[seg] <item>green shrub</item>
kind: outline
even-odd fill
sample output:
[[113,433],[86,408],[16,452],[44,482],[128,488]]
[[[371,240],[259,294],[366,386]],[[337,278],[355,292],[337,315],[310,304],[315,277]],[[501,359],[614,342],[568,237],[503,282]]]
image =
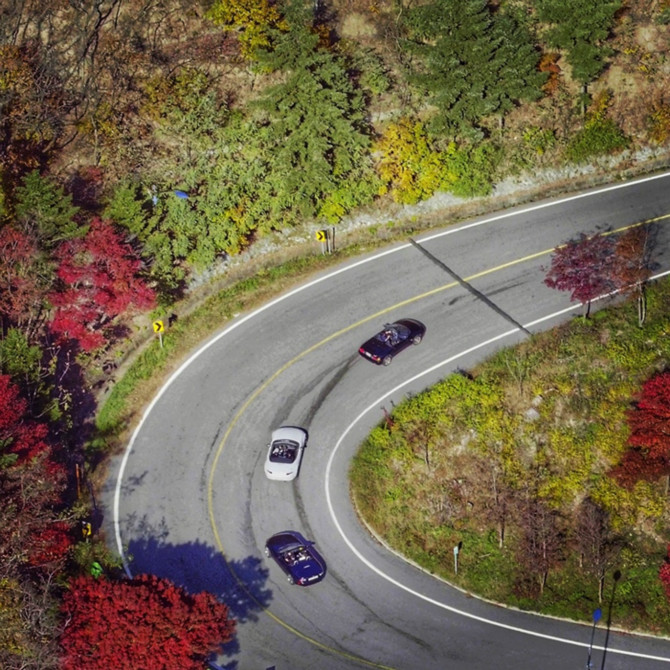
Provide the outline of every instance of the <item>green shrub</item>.
[[567,146],[567,155],[570,160],[581,164],[593,157],[611,153],[626,148],[629,142],[626,136],[612,119],[606,119],[599,119],[591,123],[587,123],[583,129],[577,133]]

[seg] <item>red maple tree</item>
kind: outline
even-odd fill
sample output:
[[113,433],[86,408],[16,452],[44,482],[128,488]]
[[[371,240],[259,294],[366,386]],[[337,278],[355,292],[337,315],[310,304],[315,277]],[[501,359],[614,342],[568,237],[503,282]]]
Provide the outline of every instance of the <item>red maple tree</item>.
[[90,577],[80,577],[71,581],[69,590],[64,596],[62,609],[67,624],[60,640],[64,653],[62,670],[107,670],[111,668],[142,668],[159,667],[201,670],[206,659],[233,638],[235,621],[228,618],[228,608],[207,592],[191,595],[168,580],[149,575],[141,575],[131,580],[121,581],[96,580]]
[[612,469],[611,473],[621,485],[631,489],[639,480],[652,481],[670,473],[670,469],[667,460],[651,456],[639,448],[633,447],[627,450],[623,455],[619,464]]
[[46,292],[46,278],[40,278],[40,274],[36,261],[38,254],[37,244],[27,233],[8,225],[0,228],[0,315],[6,318],[11,324],[20,326],[35,316],[39,311]]
[[583,233],[578,238],[570,240],[565,244],[555,249],[551,259],[551,264],[544,281],[547,286],[563,291],[571,291],[571,301],[578,301],[586,306],[586,316],[589,312],[591,301],[600,296],[605,295],[616,288],[614,266],[614,253],[615,242],[611,237],[600,234],[589,236]]
[[670,473],[670,372],[663,372],[649,379],[644,383],[640,397],[633,409],[628,412],[628,422],[630,430],[628,441],[630,448],[624,455],[619,465],[614,468],[612,473],[622,485],[629,486],[640,480],[653,480]]
[[62,561],[67,555],[70,549],[74,543],[71,525],[64,521],[56,521],[35,534],[31,538],[29,546],[28,563],[33,566],[39,567],[48,564],[53,564]]
[[138,275],[142,267],[142,262],[132,248],[110,223],[95,217],[85,237],[69,240],[60,247],[57,254],[59,262],[57,274],[62,284],[61,290],[52,292],[49,298],[56,309],[51,325],[52,332],[66,338],[77,339],[83,350],[90,351],[103,345],[112,320],[132,307],[139,309],[149,309],[154,305],[155,293]]
[[628,422],[631,430],[629,440],[631,445],[643,448],[650,457],[656,457],[668,461],[670,457],[670,372],[666,371],[648,379],[643,386],[641,395],[635,407],[628,414]]
[[0,375],[0,445],[4,446],[21,461],[30,460],[45,452],[49,452],[49,446],[46,440],[48,433],[48,427],[44,424],[37,423],[26,419],[28,408],[28,402],[21,397],[19,387],[12,382],[10,375]]
[[27,403],[8,375],[0,375],[0,489],[2,496],[0,507],[0,562],[4,556],[21,563],[39,566],[52,562],[63,557],[69,545],[62,533],[67,528],[57,521],[55,510],[61,502],[65,484],[64,469],[52,459],[50,446],[47,441],[48,430],[46,425],[33,421],[27,417]]

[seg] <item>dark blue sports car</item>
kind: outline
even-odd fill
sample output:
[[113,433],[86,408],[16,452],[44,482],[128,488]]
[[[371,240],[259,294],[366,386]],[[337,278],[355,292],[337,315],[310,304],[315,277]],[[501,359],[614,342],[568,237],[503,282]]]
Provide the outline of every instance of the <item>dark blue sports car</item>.
[[360,355],[378,365],[389,365],[394,357],[396,355],[411,345],[418,345],[422,340],[426,331],[426,325],[414,319],[402,319],[393,323],[385,324],[384,329],[368,340],[358,349]]
[[320,582],[326,575],[326,565],[324,560],[314,547],[314,543],[307,540],[297,531],[285,530],[270,537],[266,542],[265,553],[267,557],[272,557],[287,575],[289,583],[305,586]]

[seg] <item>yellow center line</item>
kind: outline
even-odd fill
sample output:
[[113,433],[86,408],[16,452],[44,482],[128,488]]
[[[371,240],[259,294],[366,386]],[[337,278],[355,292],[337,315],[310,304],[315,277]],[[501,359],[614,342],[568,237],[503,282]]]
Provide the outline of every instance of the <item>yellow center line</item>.
[[[465,278],[467,282],[487,275],[513,266],[525,262],[553,253],[557,249],[564,248],[567,244],[563,244],[553,248],[531,254],[519,259],[514,260],[480,272]],[[607,236],[621,233],[628,230],[653,223],[662,221],[670,218],[670,213],[622,227],[615,230],[603,232],[603,235]]]
[[[300,353],[281,367],[253,392],[231,420],[217,448],[208,479],[207,496],[209,518],[216,544],[232,576],[249,598],[258,605],[261,610],[277,623],[300,638],[320,648],[343,657],[366,665],[384,670],[393,670],[391,667],[369,661],[326,645],[304,634],[274,614],[251,593],[226,560],[224,548],[217,527],[213,506],[214,475],[224,447],[234,427],[251,404],[265,389],[285,371],[306,356],[338,337],[368,322],[379,318],[392,311],[452,288],[459,286],[458,282],[451,282],[394,304],[333,333]],[[555,249],[551,248],[522,257],[479,272],[464,279],[469,281],[551,254]],[[603,233],[610,235],[670,218],[670,213]],[[560,245],[556,249],[566,246]]]

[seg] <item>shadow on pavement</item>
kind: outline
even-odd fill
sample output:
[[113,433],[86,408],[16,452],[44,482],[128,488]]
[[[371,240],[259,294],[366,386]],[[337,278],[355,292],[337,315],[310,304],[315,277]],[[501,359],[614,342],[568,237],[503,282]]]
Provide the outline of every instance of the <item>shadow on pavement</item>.
[[[266,586],[269,571],[260,558],[249,556],[241,560],[226,561],[216,549],[201,542],[197,542],[175,545],[152,538],[133,540],[129,545],[130,567],[133,576],[146,573],[168,579],[193,594],[206,591],[214,595],[228,606],[231,617],[240,622],[257,621],[259,613],[269,605],[272,593]],[[239,646],[236,638],[223,648],[224,655],[228,657],[239,654]],[[234,670],[238,665],[233,661],[230,665],[222,666],[225,670]]]
[[613,575],[613,582],[611,596],[608,604],[606,625],[607,629],[602,657],[601,670],[605,670],[605,663],[607,655],[612,621],[612,612],[615,600],[617,586],[622,575],[621,570],[616,570]]

